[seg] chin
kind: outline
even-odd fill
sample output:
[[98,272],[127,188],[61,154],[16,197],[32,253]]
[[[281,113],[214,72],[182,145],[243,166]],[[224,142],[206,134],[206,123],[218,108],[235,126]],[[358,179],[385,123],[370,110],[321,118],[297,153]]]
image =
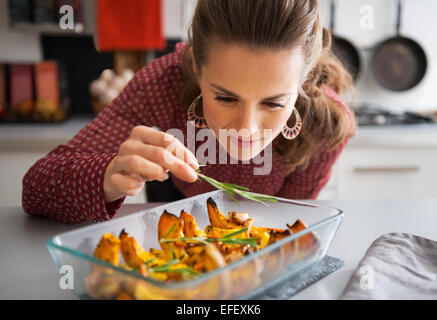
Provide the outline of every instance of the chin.
[[259,155],[262,150],[263,150],[265,146],[263,142],[262,144],[255,145],[250,147],[240,148],[242,147],[233,146],[232,144],[227,146],[227,151],[230,156],[231,157],[235,160],[242,161],[249,161]]

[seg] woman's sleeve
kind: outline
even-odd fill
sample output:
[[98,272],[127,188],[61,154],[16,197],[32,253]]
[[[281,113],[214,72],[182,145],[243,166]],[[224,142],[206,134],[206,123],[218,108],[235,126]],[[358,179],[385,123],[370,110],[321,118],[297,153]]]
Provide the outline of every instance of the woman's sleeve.
[[328,182],[330,178],[333,166],[343,150],[346,147],[349,140],[346,140],[334,149],[333,150],[319,153],[318,156],[312,159],[307,167],[303,170],[298,170],[291,173],[286,180],[277,196],[280,197],[292,199],[316,199],[321,190]]
[[115,100],[100,112],[97,117],[81,130],[66,144],[60,145],[34,164],[23,177],[22,184],[22,206],[25,212],[31,215],[38,215],[47,216],[61,222],[68,223],[80,223],[90,221],[102,221],[110,219],[117,213],[123,202],[124,198],[108,203],[104,202],[103,182],[105,171],[110,162],[118,153],[119,145],[127,139],[133,127],[138,125],[159,126],[166,126],[171,119],[169,111],[163,118],[160,104],[147,104],[147,100],[162,88],[158,87],[155,80],[149,79],[149,75],[156,73],[156,64],[152,63],[139,71]]

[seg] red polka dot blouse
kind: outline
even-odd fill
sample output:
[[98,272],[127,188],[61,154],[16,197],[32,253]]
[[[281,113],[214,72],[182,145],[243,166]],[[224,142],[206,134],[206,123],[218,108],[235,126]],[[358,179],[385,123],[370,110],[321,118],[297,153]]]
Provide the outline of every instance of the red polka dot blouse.
[[[178,95],[182,87],[181,57],[185,42],[179,42],[173,52],[155,60],[138,71],[133,78],[117,98],[99,113],[95,119],[82,129],[66,144],[57,147],[35,163],[24,176],[22,183],[22,205],[25,212],[32,215],[43,215],[65,223],[99,222],[111,219],[118,212],[125,198],[108,203],[104,202],[103,180],[106,167],[118,153],[119,145],[127,139],[133,127],[140,125],[154,126],[164,131],[174,128],[187,132],[187,118],[186,107],[178,103]],[[334,150],[321,152],[314,156],[306,170],[297,170],[289,174],[285,174],[285,167],[276,153],[272,152],[272,169],[268,175],[253,175],[256,165],[252,161],[248,164],[219,164],[209,164],[201,169],[203,173],[218,180],[246,186],[252,191],[294,199],[315,199],[330,177],[332,166],[346,145],[347,141]],[[186,183],[170,175],[174,185],[187,197],[215,190],[205,182]],[[339,98],[333,90],[325,87],[325,93],[343,106],[350,115],[350,110]],[[196,149],[204,142],[199,141],[195,143]],[[217,156],[219,152],[219,146],[217,141]]]

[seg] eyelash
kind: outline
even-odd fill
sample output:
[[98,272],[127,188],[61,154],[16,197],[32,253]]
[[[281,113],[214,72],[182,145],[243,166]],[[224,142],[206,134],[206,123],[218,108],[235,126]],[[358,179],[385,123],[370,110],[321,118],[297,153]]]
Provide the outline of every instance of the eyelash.
[[[231,98],[225,97],[217,96],[216,95],[215,100],[226,103],[230,103],[236,101],[236,99],[235,98]],[[271,108],[280,107],[282,108],[284,106],[276,103],[266,102],[264,103]]]

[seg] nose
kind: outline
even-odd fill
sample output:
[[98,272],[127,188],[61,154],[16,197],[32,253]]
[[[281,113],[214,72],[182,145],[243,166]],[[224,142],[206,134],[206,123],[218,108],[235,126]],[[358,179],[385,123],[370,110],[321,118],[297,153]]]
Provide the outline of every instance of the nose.
[[258,131],[259,131],[258,116],[255,106],[247,106],[243,108],[241,109],[243,109],[238,120],[238,122],[236,125],[236,130],[238,130],[241,136],[251,136]]

